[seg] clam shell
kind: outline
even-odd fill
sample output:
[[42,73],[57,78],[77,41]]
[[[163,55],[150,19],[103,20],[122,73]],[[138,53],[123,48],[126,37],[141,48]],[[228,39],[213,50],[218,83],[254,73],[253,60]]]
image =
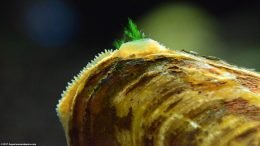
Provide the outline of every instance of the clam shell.
[[260,146],[260,75],[255,72],[233,66],[221,60],[208,57],[201,57],[195,54],[187,52],[170,50],[153,40],[149,39],[134,41],[123,44],[118,50],[112,51],[106,51],[102,53],[84,69],[69,85],[64,93],[57,107],[57,112],[64,129],[68,145],[73,146],[115,146],[119,145],[124,146],[183,146],[187,145],[202,146],[218,146],[232,145],[237,146],[256,145]]

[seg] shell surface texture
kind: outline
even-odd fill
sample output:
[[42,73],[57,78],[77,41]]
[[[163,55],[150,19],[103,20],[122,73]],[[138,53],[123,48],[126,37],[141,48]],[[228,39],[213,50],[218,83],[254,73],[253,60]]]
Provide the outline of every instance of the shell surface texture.
[[122,44],[120,48],[114,51],[108,50],[100,54],[80,72],[68,86],[64,92],[57,106],[57,112],[65,132],[67,142],[69,146],[260,146],[260,75],[256,72],[234,66],[227,63],[219,59],[212,59],[212,57],[201,57],[192,52],[171,50],[151,39],[141,39]]

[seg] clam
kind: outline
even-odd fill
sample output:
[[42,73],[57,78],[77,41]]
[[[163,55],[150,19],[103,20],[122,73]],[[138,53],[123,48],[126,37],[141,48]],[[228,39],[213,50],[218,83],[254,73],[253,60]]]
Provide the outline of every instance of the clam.
[[141,39],[122,44],[118,50],[106,50],[100,54],[82,70],[68,86],[64,92],[57,106],[57,112],[64,129],[68,145],[73,146],[184,146],[233,146],[260,146],[260,75],[256,72],[231,65],[219,59],[210,59],[213,57],[201,57],[196,54],[185,51],[170,50],[152,39]]

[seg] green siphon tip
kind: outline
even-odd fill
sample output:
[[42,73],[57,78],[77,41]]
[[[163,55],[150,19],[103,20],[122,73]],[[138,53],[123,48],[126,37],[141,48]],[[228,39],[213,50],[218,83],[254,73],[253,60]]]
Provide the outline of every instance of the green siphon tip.
[[116,40],[113,44],[116,49],[120,48],[121,45],[126,42],[131,41],[137,40],[145,38],[144,32],[143,34],[140,30],[139,31],[135,23],[129,18],[128,19],[128,25],[124,30],[124,34],[122,39],[120,40]]

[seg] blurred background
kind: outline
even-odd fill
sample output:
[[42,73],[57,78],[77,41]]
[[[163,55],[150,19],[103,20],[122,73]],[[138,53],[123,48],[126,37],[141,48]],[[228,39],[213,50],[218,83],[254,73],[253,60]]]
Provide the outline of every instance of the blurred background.
[[244,1],[235,0],[201,1],[178,0],[166,1],[133,1],[94,1],[72,0],[10,0],[1,2],[0,25],[0,136],[0,142],[25,143],[35,143],[39,145],[58,146],[67,145],[63,130],[56,115],[55,108],[61,93],[65,88],[66,84],[92,59],[96,53],[112,48],[113,42],[122,36],[123,29],[127,24],[128,17],[134,20],[142,31],[149,37],[160,42],[171,49],[183,49],[196,51],[203,55],[216,56],[239,66],[260,70],[260,3],[252,0]]

